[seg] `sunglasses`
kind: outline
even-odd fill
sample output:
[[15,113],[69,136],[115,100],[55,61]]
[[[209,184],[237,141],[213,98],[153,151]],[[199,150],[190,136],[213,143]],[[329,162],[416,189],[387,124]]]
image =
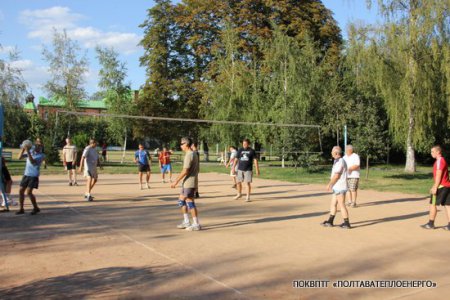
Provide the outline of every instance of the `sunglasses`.
[[181,143],[180,146],[182,146],[186,144],[187,143]]

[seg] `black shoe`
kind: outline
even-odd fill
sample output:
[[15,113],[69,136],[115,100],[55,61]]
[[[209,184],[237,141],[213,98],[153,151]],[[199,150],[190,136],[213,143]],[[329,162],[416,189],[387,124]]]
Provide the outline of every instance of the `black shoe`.
[[92,202],[94,198],[91,196],[90,195],[87,199],[87,201]]
[[38,208],[34,208],[30,214],[33,215],[35,215],[39,213],[40,211],[40,209]]
[[78,186],[78,183],[76,182],[73,183],[74,186]]
[[344,229],[351,229],[351,225],[348,223],[345,222],[341,224],[340,227]]
[[325,227],[334,227],[334,225],[330,222],[328,220],[321,223],[321,225]]
[[69,186],[72,186],[72,182],[69,182]]
[[450,231],[450,225],[448,225],[442,228],[445,229],[443,230]]
[[198,192],[196,192],[195,197],[196,198],[200,198],[200,196]]
[[422,228],[427,229],[435,229],[435,226],[429,223],[425,223],[427,224],[421,225]]
[[26,212],[22,209],[18,211],[14,214],[18,215],[21,215],[25,213]]

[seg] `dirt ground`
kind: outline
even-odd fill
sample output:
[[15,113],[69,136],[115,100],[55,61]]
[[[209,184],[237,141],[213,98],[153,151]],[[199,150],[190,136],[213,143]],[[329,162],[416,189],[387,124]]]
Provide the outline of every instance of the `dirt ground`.
[[[359,207],[350,209],[350,219],[354,229],[324,228],[318,224],[327,218],[331,195],[320,185],[302,185],[284,182],[255,179],[252,203],[231,199],[235,194],[229,176],[217,174],[201,174],[200,181],[199,217],[204,229],[199,232],[188,232],[175,228],[183,220],[177,206],[178,189],[174,190],[154,175],[150,190],[139,190],[136,175],[100,175],[99,183],[94,190],[95,202],[87,202],[83,200],[84,186],[69,187],[65,176],[42,176],[39,189],[36,193],[42,212],[35,216],[26,215],[16,216],[14,212],[0,214],[0,299],[7,299],[152,299],[429,299],[450,294],[450,268],[448,262],[450,243],[450,233],[440,228],[429,232],[418,227],[427,221],[427,201],[423,195],[409,195],[368,191],[360,191]],[[431,280],[438,285],[434,288],[333,288],[332,283],[340,280]],[[330,280],[328,288],[293,288],[293,280]],[[441,209],[435,225],[444,226],[447,221]],[[27,199],[26,211],[30,213],[31,207]],[[340,224],[342,219],[339,213],[335,223]]]

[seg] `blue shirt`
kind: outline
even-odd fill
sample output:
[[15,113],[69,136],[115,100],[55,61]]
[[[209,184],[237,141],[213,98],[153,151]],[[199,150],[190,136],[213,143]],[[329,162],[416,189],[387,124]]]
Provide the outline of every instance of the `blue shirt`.
[[35,165],[32,164],[29,157],[27,157],[25,169],[24,174],[25,176],[34,177],[39,177],[40,173],[40,166],[45,157],[46,156],[42,153],[37,153],[33,151],[31,153],[32,158],[35,160]]
[[144,165],[148,165],[149,163],[148,158],[149,154],[148,151],[144,150],[139,150],[135,152],[135,157],[138,161],[139,164]]

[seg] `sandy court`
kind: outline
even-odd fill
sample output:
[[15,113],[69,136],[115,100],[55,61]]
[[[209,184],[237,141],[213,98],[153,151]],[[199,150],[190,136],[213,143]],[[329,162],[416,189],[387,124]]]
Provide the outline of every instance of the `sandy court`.
[[[204,230],[200,232],[188,232],[175,228],[183,220],[176,203],[178,191],[159,181],[160,176],[152,176],[151,190],[138,190],[137,175],[100,175],[99,182],[94,190],[95,202],[84,202],[84,180],[76,187],[69,187],[65,176],[42,176],[39,189],[36,193],[42,212],[36,216],[5,213],[0,215],[1,240],[0,299],[58,299],[65,298],[138,299],[349,299],[427,299],[450,294],[450,269],[448,262],[450,234],[441,228],[431,231],[422,230],[419,226],[427,221],[427,200],[422,195],[361,191],[359,198],[360,207],[348,210],[354,229],[324,228],[318,224],[328,217],[330,194],[320,185],[307,185],[259,179],[255,179],[252,203],[231,199],[235,194],[229,176],[209,173],[200,175],[200,199],[196,201]],[[437,288],[328,288],[292,288],[293,280],[315,280],[431,280],[437,283]],[[447,225],[444,212],[439,211],[436,226]],[[340,224],[342,219],[339,213],[334,223]],[[31,211],[28,198],[26,211]],[[17,192],[17,184],[12,188]]]

